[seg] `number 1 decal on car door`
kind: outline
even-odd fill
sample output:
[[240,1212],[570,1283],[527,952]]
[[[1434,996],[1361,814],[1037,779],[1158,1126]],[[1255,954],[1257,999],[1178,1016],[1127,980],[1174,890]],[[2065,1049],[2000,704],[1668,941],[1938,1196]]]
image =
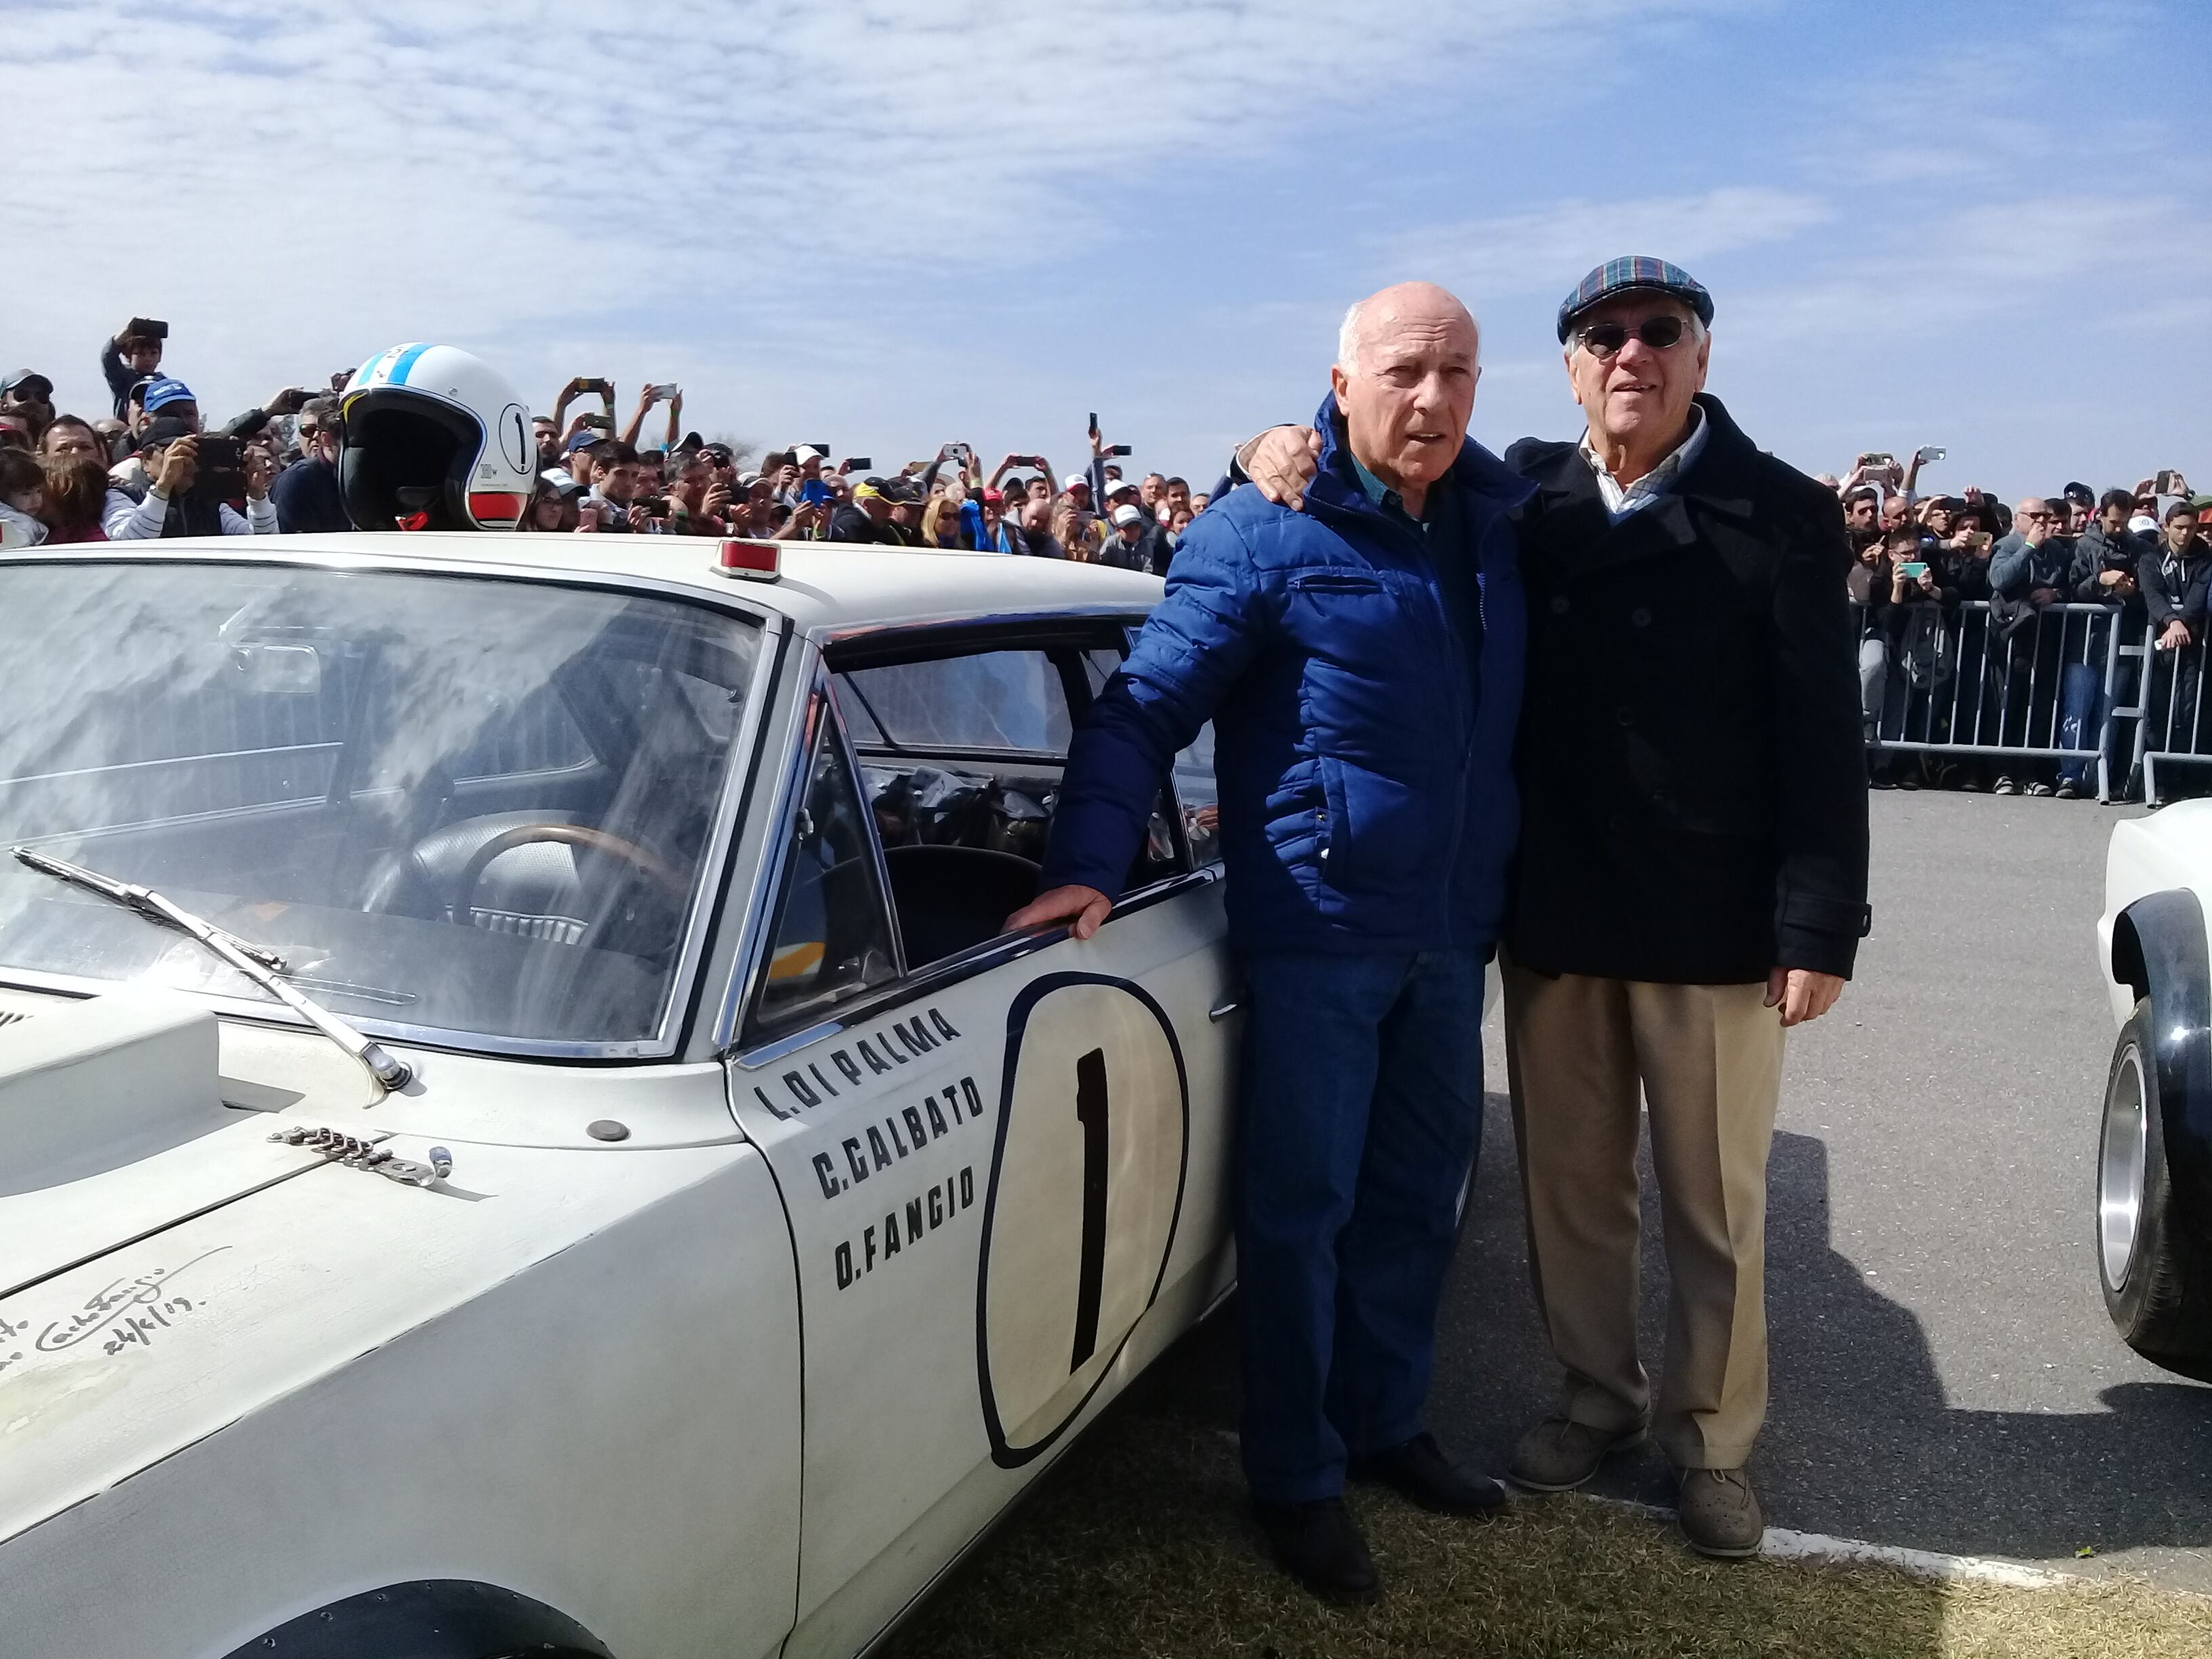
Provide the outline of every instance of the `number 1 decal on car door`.
[[1083,973],[1046,975],[1026,988],[1011,1006],[995,1149],[985,1199],[977,1294],[977,1355],[981,1403],[994,1462],[1016,1468],[1046,1450],[1087,1404],[1164,1279],[1180,1212],[1188,1153],[1188,1087],[1182,1056],[1170,1020],[1153,998],[1131,981]]

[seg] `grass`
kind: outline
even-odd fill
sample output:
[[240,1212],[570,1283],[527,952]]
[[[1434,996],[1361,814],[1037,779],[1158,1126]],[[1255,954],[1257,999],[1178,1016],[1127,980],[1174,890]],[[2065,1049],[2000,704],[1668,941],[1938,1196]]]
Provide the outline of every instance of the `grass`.
[[1667,1527],[1634,1513],[1573,1498],[1526,1501],[1487,1525],[1434,1517],[1370,1489],[1352,1495],[1386,1582],[1383,1601],[1368,1608],[1334,1608],[1309,1597],[1261,1557],[1231,1437],[1201,1424],[1123,1409],[1087,1437],[1005,1531],[929,1602],[890,1650],[895,1659],[1088,1658],[1369,1659],[1369,1656],[1512,1656],[1512,1659],[1685,1658],[1831,1659],[2202,1659],[2212,1651],[2212,1603],[2119,1578],[2039,1590],[1929,1582],[1887,1569],[1767,1561],[1717,1564],[1691,1556]]

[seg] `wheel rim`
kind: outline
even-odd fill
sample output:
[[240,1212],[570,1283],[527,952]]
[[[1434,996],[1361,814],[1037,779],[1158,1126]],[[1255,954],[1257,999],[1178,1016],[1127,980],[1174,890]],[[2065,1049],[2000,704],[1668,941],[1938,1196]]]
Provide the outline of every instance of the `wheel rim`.
[[2141,1049],[2131,1046],[2121,1054],[2107,1093],[2101,1137],[2099,1169],[2099,1218],[2101,1263],[2106,1283],[2115,1290],[2124,1285],[2135,1253],[2142,1214],[2146,1154],[2147,1106]]

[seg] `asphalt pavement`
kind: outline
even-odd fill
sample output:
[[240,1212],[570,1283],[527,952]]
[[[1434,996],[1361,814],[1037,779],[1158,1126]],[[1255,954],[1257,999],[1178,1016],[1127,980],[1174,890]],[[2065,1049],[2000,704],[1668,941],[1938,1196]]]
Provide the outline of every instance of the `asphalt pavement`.
[[[2212,1593],[2212,1390],[2138,1361],[2118,1340],[2102,1310],[2091,1228],[2097,1121],[2113,1032],[2094,957],[2106,842],[2124,810],[2048,799],[1919,792],[1874,796],[1873,932],[1838,1009],[1791,1036],[1770,1176],[1769,1265],[1773,1404],[1752,1470],[1772,1525],[1924,1549],[2144,1575],[2174,1587]],[[1443,1440],[1478,1466],[1500,1469],[1514,1437],[1550,1405],[1557,1382],[1528,1292],[1522,1213],[1495,1022],[1491,1023],[1489,1106],[1477,1190],[1444,1310],[1431,1419]],[[1236,1358],[1227,1321],[1215,1320],[1171,1356],[1150,1394],[1158,1402],[1234,1425]],[[1665,1267],[1646,1163],[1644,1328],[1648,1365],[1660,1364]],[[1663,1459],[1650,1449],[1612,1466],[1594,1489],[1663,1504],[1672,1497]]]

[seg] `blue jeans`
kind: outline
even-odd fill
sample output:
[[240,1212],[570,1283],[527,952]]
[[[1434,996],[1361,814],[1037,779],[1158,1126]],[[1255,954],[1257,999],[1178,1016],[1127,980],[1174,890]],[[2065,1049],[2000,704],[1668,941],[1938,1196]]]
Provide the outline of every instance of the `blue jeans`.
[[1456,1201],[1477,1152],[1480,1132],[1482,957],[1473,950],[1382,956],[1256,952],[1245,959],[1249,1000],[1240,1101],[1237,1210],[1240,1328],[1245,1401],[1242,1431],[1243,1462],[1255,1497],[1270,1502],[1311,1501],[1340,1492],[1347,1455],[1382,1450],[1420,1433],[1431,1367],[1437,1310],[1456,1235]]

